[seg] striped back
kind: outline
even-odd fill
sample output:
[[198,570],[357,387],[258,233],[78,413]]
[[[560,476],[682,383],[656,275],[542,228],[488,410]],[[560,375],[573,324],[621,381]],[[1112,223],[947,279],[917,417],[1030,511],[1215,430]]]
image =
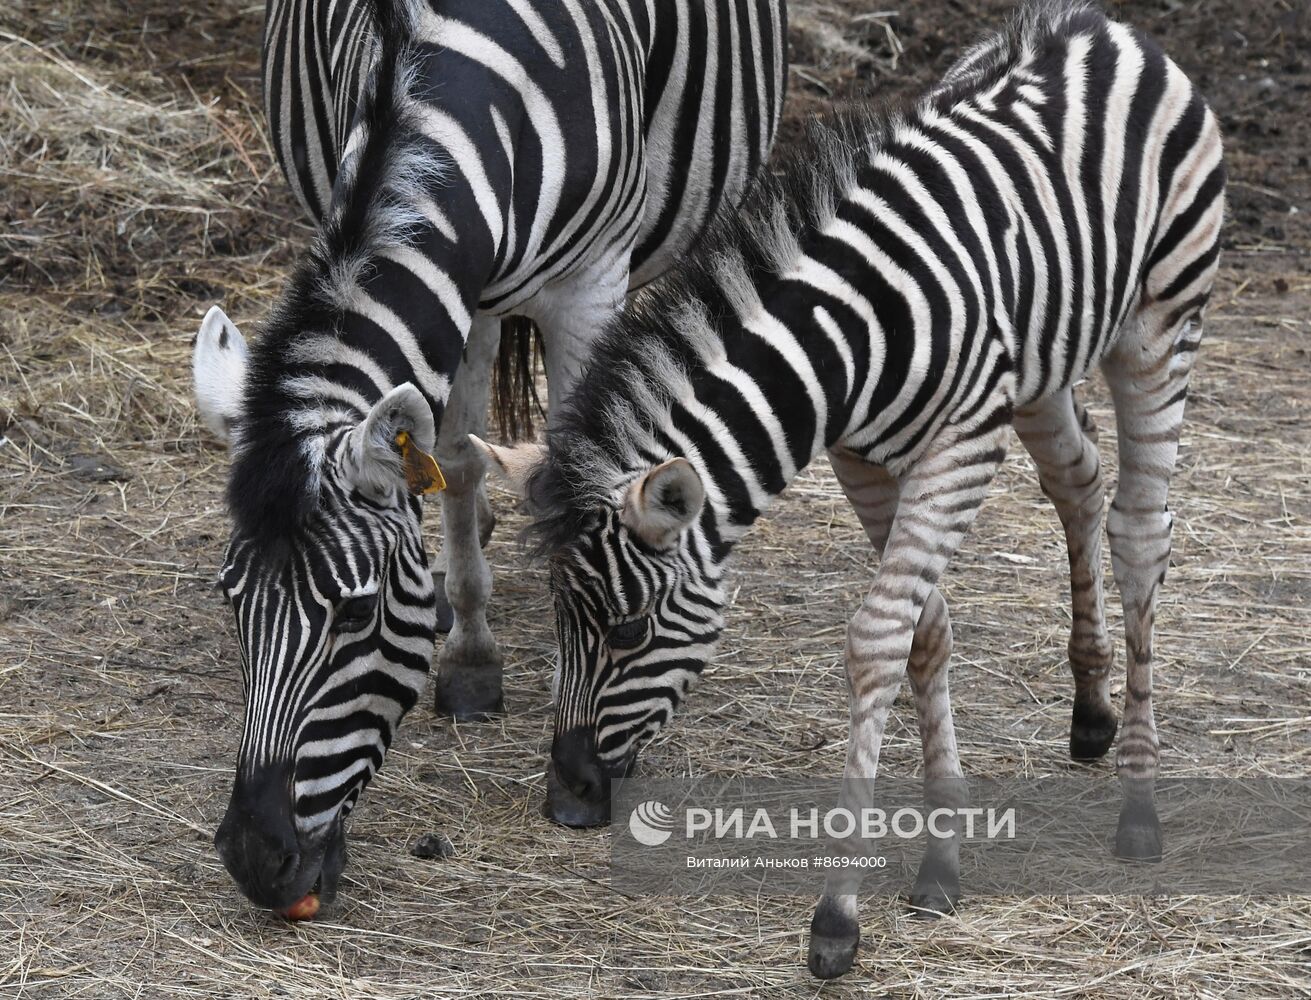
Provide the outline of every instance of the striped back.
[[[506,122],[531,107],[529,136],[542,142],[540,150],[518,148],[515,203],[496,206],[514,243],[497,270],[503,276],[522,269],[524,248],[541,253],[533,231],[554,220],[568,259],[587,259],[598,221],[614,214],[615,199],[634,198],[633,210],[622,231],[632,243],[632,284],[639,287],[661,273],[692,245],[723,204],[737,200],[766,158],[780,121],[786,82],[786,15],[783,0],[676,0],[653,7],[645,2],[571,4],[543,9],[524,0],[385,0],[376,7],[365,0],[269,0],[264,31],[264,100],[276,157],[295,195],[312,219],[326,219],[347,150],[353,144],[371,67],[386,47],[378,21],[408,24],[418,37],[434,45],[453,76],[434,96],[450,110],[447,89],[461,72],[489,72],[507,85],[483,122],[474,112],[455,115],[469,142],[461,171],[496,181],[501,149],[511,153]],[[594,183],[579,219],[550,218],[559,203],[562,174]],[[521,299],[522,284],[539,289],[550,253],[531,272],[492,290],[485,305],[498,309]],[[591,120],[581,119],[562,95],[590,95]],[[475,210],[500,199],[488,189]]]

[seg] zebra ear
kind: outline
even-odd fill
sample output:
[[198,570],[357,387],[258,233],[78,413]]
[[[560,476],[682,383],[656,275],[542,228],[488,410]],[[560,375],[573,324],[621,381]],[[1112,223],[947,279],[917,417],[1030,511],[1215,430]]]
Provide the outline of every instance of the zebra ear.
[[393,389],[373,406],[368,415],[349,433],[343,453],[344,474],[364,495],[381,502],[387,502],[402,484],[413,494],[433,493],[445,489],[445,481],[431,453],[435,447],[435,429],[431,406],[419,390],[411,383],[405,383]]
[[546,458],[547,448],[539,443],[527,442],[509,446],[494,446],[470,433],[469,439],[483,454],[491,470],[495,471],[520,498],[527,498],[528,482],[532,474]]
[[195,341],[193,353],[193,386],[198,411],[204,425],[226,444],[231,444],[233,430],[241,421],[248,354],[246,342],[237,328],[219,306],[215,305],[205,314]]
[[665,462],[653,468],[637,479],[628,489],[621,512],[621,521],[641,539],[653,548],[666,549],[674,545],[682,531],[697,520],[704,504],[705,492],[701,478],[688,460],[680,457]]

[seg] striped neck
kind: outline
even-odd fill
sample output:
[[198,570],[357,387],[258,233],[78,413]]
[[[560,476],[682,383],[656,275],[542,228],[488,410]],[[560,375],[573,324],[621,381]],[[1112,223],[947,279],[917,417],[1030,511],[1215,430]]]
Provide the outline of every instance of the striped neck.
[[868,327],[836,330],[835,306],[822,275],[823,246],[845,192],[854,185],[856,158],[878,132],[869,120],[843,118],[815,130],[808,145],[808,171],[793,170],[760,184],[738,214],[722,216],[690,261],[642,295],[609,329],[551,436],[551,458],[533,483],[533,502],[541,515],[536,526],[547,551],[570,544],[599,501],[613,506],[636,476],[670,457],[687,457],[703,480],[707,499],[700,524],[713,558],[721,562],[739,537],[817,454],[844,437],[855,416],[857,372],[866,386],[879,382],[882,355]]
[[462,351],[490,265],[490,253],[474,247],[476,234],[466,235],[460,245],[418,211],[398,201],[374,211],[390,213],[392,222],[374,217],[368,225],[406,230],[404,238],[371,244],[345,256],[323,252],[322,244],[309,254],[293,278],[285,300],[254,347],[257,374],[247,389],[247,413],[263,415],[301,434],[321,434],[361,418],[387,392],[406,381],[420,388],[439,420],[461,360]]
[[709,309],[702,317],[703,326],[680,331],[707,345],[698,351],[701,366],[689,369],[685,389],[671,401],[668,425],[707,485],[714,482],[719,496],[707,489],[716,530],[725,541],[732,544],[767,508],[804,467],[841,437],[850,422],[849,392],[856,364],[877,380],[877,359],[866,338],[849,342],[850,331],[838,334],[830,303],[819,291],[821,266],[794,247],[791,261],[775,260],[779,273],[757,274],[748,285],[746,268],[735,275],[727,273],[734,265],[721,261],[720,286],[732,298],[730,310]]
[[470,227],[458,235],[452,222],[478,211],[472,186],[454,172],[446,146],[424,126],[424,104],[414,96],[422,56],[401,32],[398,41],[383,50],[343,160],[332,206],[251,353],[244,407],[228,493],[242,528],[260,534],[283,531],[316,506],[328,446],[344,426],[357,424],[384,395],[405,382],[419,387],[439,423],[482,290],[492,271],[499,246],[491,231]]

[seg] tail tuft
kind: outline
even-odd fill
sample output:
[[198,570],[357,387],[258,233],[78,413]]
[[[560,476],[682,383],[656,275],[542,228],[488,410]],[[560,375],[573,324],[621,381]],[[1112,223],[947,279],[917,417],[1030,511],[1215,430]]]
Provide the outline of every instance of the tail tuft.
[[537,392],[538,361],[544,354],[540,332],[533,322],[525,317],[513,316],[502,320],[498,354],[493,371],[492,392],[492,408],[501,438],[506,441],[522,440],[533,437],[536,417],[544,415],[544,409]]

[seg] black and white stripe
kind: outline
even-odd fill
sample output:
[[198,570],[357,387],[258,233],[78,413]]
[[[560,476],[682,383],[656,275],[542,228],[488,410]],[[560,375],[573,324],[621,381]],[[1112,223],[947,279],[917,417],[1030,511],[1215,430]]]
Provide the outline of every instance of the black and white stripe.
[[[500,655],[485,619],[491,575],[478,543],[491,526],[481,486],[483,464],[466,434],[483,429],[500,316],[525,315],[542,329],[553,404],[567,391],[601,328],[623,307],[629,289],[666,268],[691,245],[719,209],[738,200],[767,155],[780,116],[785,64],[783,0],[700,0],[532,3],[527,0],[397,0],[380,3],[270,0],[264,74],[276,150],[294,190],[322,225],[280,304],[250,348],[220,310],[212,310],[198,338],[194,365],[202,418],[234,447],[229,497],[235,523],[228,576],[245,581],[236,599],[250,703],[225,857],[286,853],[278,837],[245,836],[260,820],[258,784],[285,780],[266,763],[316,773],[312,785],[293,789],[295,824],[307,838],[337,819],[379,763],[398,718],[421,690],[418,645],[408,646],[403,670],[375,634],[371,651],[344,660],[329,630],[350,591],[318,579],[356,579],[369,566],[385,624],[396,599],[433,617],[438,596],[421,571],[417,510],[398,476],[415,455],[436,451],[446,476],[444,590],[455,620],[440,660],[438,706],[463,718],[500,710]],[[309,740],[296,713],[339,684],[348,663],[376,663],[349,682],[360,697],[400,681],[411,693],[385,710],[343,717]],[[258,888],[279,865],[229,867],[253,898],[283,898]],[[401,549],[383,546],[395,532],[369,523],[408,521]],[[406,451],[395,442],[402,432],[426,448]]]
[[247,538],[234,539],[219,580],[234,609],[242,653],[246,702],[238,781],[251,781],[262,771],[292,760],[297,826],[306,832],[319,830],[352,809],[359,794],[380,765],[402,716],[412,707],[426,678],[433,639],[432,582],[418,525],[418,499],[408,498],[395,506],[375,505],[362,517],[356,501],[330,482],[325,491],[326,505],[338,515],[308,525],[306,537],[284,543],[280,552]]
[[[573,25],[562,26],[561,12],[543,14],[525,0],[477,5],[433,0],[430,13],[415,12],[433,45],[450,46],[492,66],[500,55],[518,61],[548,105],[554,94],[576,85],[579,68],[626,78],[588,81],[586,87],[610,103],[635,102],[643,148],[623,151],[643,175],[645,204],[632,257],[632,284],[642,285],[662,271],[696,240],[721,205],[738,197],[767,154],[781,114],[786,65],[784,8],[781,0],[734,0],[730,4],[693,0],[660,4],[629,2],[618,25],[582,17],[589,4],[572,4]],[[277,159],[299,202],[316,222],[327,216],[346,147],[379,49],[379,28],[368,0],[268,0],[263,41],[264,104]],[[604,66],[605,43],[598,30],[618,27],[627,33],[619,48],[628,50],[627,66]],[[519,34],[533,37],[527,57],[503,31],[517,17]],[[581,47],[592,49],[599,62],[580,68],[564,55]],[[544,129],[540,137],[576,143],[582,136],[578,131]],[[458,31],[443,37],[441,28],[455,25]],[[627,94],[604,93],[617,84]]]
[[[924,741],[927,785],[954,789],[961,779],[945,683],[951,626],[936,584],[985,496],[1014,422],[1058,508],[1070,545],[1076,615],[1070,650],[1077,689],[1070,750],[1078,757],[1099,756],[1115,736],[1098,545],[1102,488],[1091,426],[1072,397],[1073,386],[1100,364],[1116,404],[1122,466],[1108,526],[1129,641],[1128,685],[1118,764],[1126,795],[1116,850],[1126,857],[1160,856],[1152,794],[1158,749],[1151,709],[1151,625],[1156,591],[1168,562],[1170,518],[1165,502],[1203,310],[1216,269],[1225,180],[1217,121],[1187,78],[1149,39],[1081,4],[1028,5],[1008,31],[979,45],[916,105],[894,116],[849,112],[813,129],[802,152],[706,240],[695,259],[642,297],[601,342],[535,472],[529,448],[491,450],[503,467],[522,478],[552,564],[562,663],[553,768],[558,817],[569,822],[574,798],[596,797],[668,718],[707,659],[723,603],[722,568],[732,546],[799,469],[825,450],[882,561],[872,588],[848,630],[846,655],[852,723],[847,764],[849,807],[860,808],[875,772],[888,710],[909,670]],[[854,889],[831,883],[813,926],[811,968],[825,977],[847,970],[857,938]],[[954,847],[930,851],[911,899],[925,908],[944,909],[957,891]]]
[[296,197],[313,220],[321,220],[329,208],[344,146],[379,45],[370,3],[335,0],[268,0],[264,25],[263,56],[264,107],[277,159]]

